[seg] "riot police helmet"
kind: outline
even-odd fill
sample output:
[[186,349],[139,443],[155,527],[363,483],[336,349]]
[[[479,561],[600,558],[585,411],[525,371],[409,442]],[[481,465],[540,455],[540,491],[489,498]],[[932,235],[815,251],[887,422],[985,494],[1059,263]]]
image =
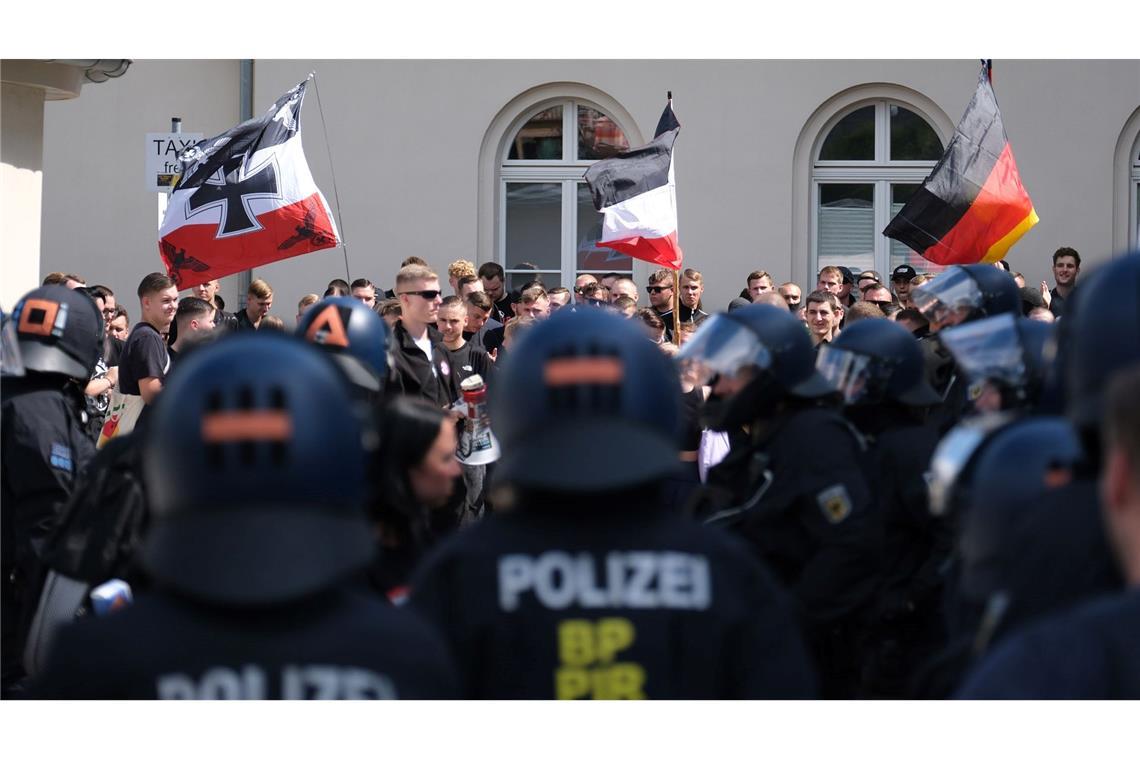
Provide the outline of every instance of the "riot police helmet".
[[289,601],[315,593],[369,564],[374,545],[365,512],[366,486],[362,423],[353,411],[348,384],[326,354],[287,334],[240,333],[198,350],[181,364],[153,408],[144,460],[144,479],[150,499],[152,522],[142,553],[144,565],[157,581],[187,596],[222,605],[259,606]]
[[1099,429],[1104,407],[1104,394],[1112,375],[1122,369],[1140,363],[1140,251],[1134,251],[1102,266],[1074,290],[1073,298],[1079,306],[1071,316],[1066,303],[1066,316],[1061,319],[1061,346],[1058,356],[1063,365],[1067,417],[1080,429]]
[[880,319],[860,320],[843,330],[832,342],[821,346],[816,365],[822,375],[836,385],[848,405],[874,405],[887,401],[909,406],[930,406],[940,402],[941,398],[925,379],[923,355],[918,343],[906,329],[891,321]]
[[1037,509],[1047,493],[1070,483],[1083,456],[1082,448],[1073,427],[1064,418],[1040,416],[1020,419],[991,432],[973,467],[968,506],[960,524],[958,546],[961,562],[960,593],[970,602],[985,603],[993,593],[1001,592],[1010,567],[1018,558],[1018,549],[1022,542],[1032,541],[1031,529]]
[[931,280],[912,290],[911,297],[916,307],[931,324],[933,329],[940,329],[972,320],[1004,313],[1020,313],[1021,302],[1019,289],[1010,275],[1003,270],[987,264],[951,266]]
[[1006,313],[949,328],[941,333],[941,342],[950,352],[968,383],[967,397],[973,401],[979,401],[988,388],[999,392],[1000,409],[1035,407],[1043,389],[1052,355],[1050,339],[1054,332],[1053,325]]
[[681,425],[681,393],[678,374],[664,353],[633,323],[605,310],[587,309],[577,311],[561,310],[528,331],[511,350],[490,389],[489,409],[491,423],[504,451],[497,465],[496,479],[523,489],[571,493],[631,488],[669,474],[677,466]]
[[85,382],[89,380],[102,351],[104,327],[102,315],[94,301],[85,293],[58,285],[46,285],[30,291],[16,305],[10,317],[14,326],[24,368],[30,371],[61,374]]
[[319,346],[330,353],[344,371],[353,384],[367,391],[379,392],[383,390],[389,371],[387,350],[389,339],[387,326],[378,314],[358,299],[346,296],[326,297],[308,308],[298,323],[296,334],[305,340]]

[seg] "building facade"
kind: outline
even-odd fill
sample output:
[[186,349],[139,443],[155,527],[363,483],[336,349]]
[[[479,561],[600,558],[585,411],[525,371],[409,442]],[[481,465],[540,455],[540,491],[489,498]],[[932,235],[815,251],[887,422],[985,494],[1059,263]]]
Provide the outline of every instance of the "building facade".
[[[255,115],[315,70],[303,115],[304,148],[314,177],[331,204],[346,246],[260,267],[251,275],[268,280],[276,293],[274,312],[291,324],[295,305],[304,293],[321,293],[329,279],[365,277],[390,288],[400,261],[413,253],[427,260],[442,274],[454,258],[501,262],[517,285],[537,270],[548,286],[569,285],[580,271],[629,271],[643,285],[650,267],[595,246],[601,225],[581,178],[590,162],[649,140],[670,90],[682,129],[675,150],[680,240],[687,265],[705,273],[707,311],[724,309],[756,268],[809,288],[826,263],[885,271],[906,260],[922,271],[935,269],[880,233],[890,218],[933,167],[974,91],[978,61],[688,61],[684,60],[382,61],[255,60],[245,89],[240,61],[136,61],[127,75],[86,92],[82,98],[45,104],[43,131],[43,193],[39,272],[71,271],[112,287],[130,310],[140,277],[161,267],[156,240],[159,199],[144,183],[144,136],[168,130],[171,117],[182,117],[184,131],[215,135],[241,121],[243,92]],[[1050,253],[1062,244],[1077,248],[1088,267],[1137,245],[1140,190],[1140,61],[995,61],[993,82],[1020,174],[1042,220],[1012,250],[1006,260],[1032,284],[1050,280]],[[242,304],[241,277],[225,278],[222,294],[231,309]]]

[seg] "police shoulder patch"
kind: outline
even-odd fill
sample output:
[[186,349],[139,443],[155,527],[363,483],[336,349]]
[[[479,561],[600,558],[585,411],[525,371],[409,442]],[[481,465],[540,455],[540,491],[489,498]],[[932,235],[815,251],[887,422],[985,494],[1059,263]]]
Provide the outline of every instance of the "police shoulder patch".
[[845,520],[850,514],[852,510],[852,501],[844,484],[838,484],[820,491],[817,497],[817,502],[826,519],[833,524],[837,524]]
[[71,473],[73,472],[72,452],[70,446],[60,443],[51,443],[50,461],[51,467]]

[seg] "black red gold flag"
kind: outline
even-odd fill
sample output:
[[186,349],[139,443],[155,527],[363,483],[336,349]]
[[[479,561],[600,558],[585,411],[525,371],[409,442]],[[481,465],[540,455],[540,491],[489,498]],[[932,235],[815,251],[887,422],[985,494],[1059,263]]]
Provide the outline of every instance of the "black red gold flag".
[[1039,219],[1022,184],[992,86],[990,63],[985,61],[975,93],[958,125],[946,151],[929,176],[883,231],[885,236],[899,241],[932,262],[942,265],[997,262]]

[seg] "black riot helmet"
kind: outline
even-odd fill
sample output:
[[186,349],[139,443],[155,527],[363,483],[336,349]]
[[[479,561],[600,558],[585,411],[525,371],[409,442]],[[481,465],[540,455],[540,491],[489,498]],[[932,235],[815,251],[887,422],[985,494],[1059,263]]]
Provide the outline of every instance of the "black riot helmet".
[[1020,291],[1011,276],[1003,270],[988,264],[952,265],[933,279],[912,290],[911,297],[916,307],[933,326],[946,327],[989,316],[1006,313],[1020,314],[1021,308]]
[[1061,319],[1061,346],[1059,352],[1066,396],[1066,416],[1081,430],[1099,430],[1103,412],[1105,390],[1112,375],[1122,369],[1140,363],[1140,251],[1134,251],[1100,267],[1074,290],[1073,299],[1079,301],[1078,308],[1071,315],[1066,302],[1066,316]]
[[780,402],[790,397],[813,399],[835,394],[837,389],[815,369],[816,354],[802,322],[785,309],[766,304],[754,304],[725,314],[717,314],[706,320],[676,355],[676,360],[696,384],[712,384],[717,377],[748,377],[745,386],[729,399],[711,398],[707,406],[709,427],[719,430],[727,430],[773,413]]
[[490,389],[490,419],[504,452],[495,472],[498,480],[526,489],[570,493],[629,488],[666,476],[676,468],[681,426],[681,391],[677,374],[664,353],[630,322],[604,310],[586,309],[577,311],[561,310],[526,333],[511,351]]
[[104,329],[102,315],[94,301],[85,293],[58,285],[46,285],[31,291],[17,303],[10,318],[14,326],[24,368],[29,371],[61,374],[85,382],[89,380],[101,353]]
[[[1029,409],[1035,407],[1041,395],[1052,358],[1053,347],[1050,338],[1054,332],[1053,325],[1007,313],[948,328],[940,333],[941,343],[949,350],[968,383],[967,398],[976,405],[989,391],[997,392],[1000,409]],[[983,407],[982,411],[995,410]]]
[[355,386],[371,392],[382,392],[389,373],[388,356],[388,327],[380,316],[357,298],[342,296],[325,298],[309,307],[299,322],[296,331],[297,336],[330,352]]
[[143,470],[153,519],[141,558],[156,580],[186,595],[212,603],[240,606],[261,606],[298,599],[321,590],[369,563],[374,546],[364,507],[366,488],[362,427],[349,399],[349,386],[325,354],[287,334],[240,333],[198,350],[180,365],[152,411]]
[[930,406],[941,402],[941,398],[925,380],[923,355],[918,343],[906,329],[890,320],[869,319],[857,322],[844,329],[834,341],[821,347],[817,361],[817,368],[822,375],[836,385],[848,405],[875,405],[887,401],[909,406]]
[[990,600],[995,594],[1006,593],[1012,567],[1019,559],[1019,549],[1035,539],[1032,533],[1037,511],[1046,494],[1071,482],[1083,454],[1077,435],[1069,423],[1062,418],[1041,416],[1020,419],[991,432],[973,467],[968,507],[960,524],[957,541],[961,565],[959,590],[966,601],[980,605]]

